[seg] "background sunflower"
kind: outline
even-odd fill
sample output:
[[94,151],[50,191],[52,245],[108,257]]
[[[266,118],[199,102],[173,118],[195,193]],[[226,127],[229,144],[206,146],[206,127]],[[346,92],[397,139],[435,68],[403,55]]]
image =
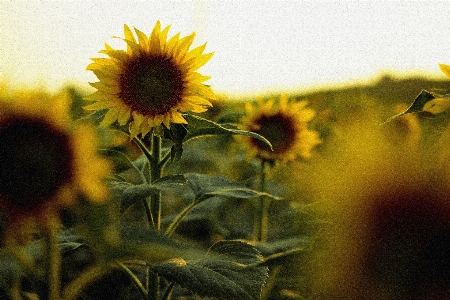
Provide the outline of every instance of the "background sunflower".
[[108,195],[106,187],[103,182],[104,177],[110,172],[109,164],[97,155],[95,130],[86,124],[78,126],[73,126],[68,113],[69,105],[69,98],[64,95],[51,96],[43,92],[25,92],[20,91],[9,94],[3,93],[0,97],[0,142],[2,146],[0,150],[0,206],[3,212],[10,220],[12,224],[22,223],[26,219],[34,219],[38,221],[45,221],[54,217],[61,208],[69,206],[74,203],[76,196],[81,193],[88,199],[97,202],[105,200]]
[[273,162],[276,161],[286,161],[293,160],[298,157],[306,158],[310,158],[312,148],[321,142],[318,133],[308,128],[308,122],[311,121],[315,114],[313,110],[306,107],[308,103],[306,101],[290,102],[287,95],[283,94],[279,99],[279,103],[275,103],[275,99],[270,99],[266,101],[262,99],[258,99],[257,103],[253,104],[248,103],[245,107],[246,116],[242,119],[242,123],[245,130],[257,133],[265,137],[272,143],[273,151],[265,144],[258,140],[253,138],[243,138],[244,144],[250,156]]

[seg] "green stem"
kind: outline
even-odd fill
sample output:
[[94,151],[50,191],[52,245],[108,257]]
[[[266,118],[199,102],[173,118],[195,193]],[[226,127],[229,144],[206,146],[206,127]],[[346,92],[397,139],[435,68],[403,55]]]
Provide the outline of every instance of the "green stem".
[[60,286],[61,288],[60,279],[61,255],[57,237],[58,223],[56,222],[51,222],[48,226],[45,231],[45,239],[47,244],[48,270],[48,300],[60,300]]
[[[161,161],[161,146],[162,142],[160,137],[152,134],[152,142],[151,155],[154,160],[150,161],[151,174],[150,178],[152,183],[161,178],[162,170],[160,163]],[[160,192],[151,196],[150,207],[154,223],[154,227],[156,231],[160,231],[161,207],[161,194]]]
[[72,300],[78,298],[82,292],[84,288],[85,288],[90,284],[108,272],[112,269],[110,266],[106,266],[101,264],[91,267],[84,271],[71,282],[69,284],[65,289],[63,293],[63,300]]
[[176,217],[168,227],[165,232],[166,236],[170,237],[174,232],[185,216],[191,212],[197,205],[198,203],[193,202],[182,210]]
[[282,266],[275,266],[270,275],[263,288],[261,293],[260,300],[265,300],[269,299],[271,293],[276,283],[276,280],[282,268]]
[[161,298],[161,300],[170,300],[172,295],[173,289],[175,285],[175,283],[170,283],[165,290]]
[[162,170],[171,157],[171,153],[172,152],[168,151],[161,160],[159,164],[159,165]]
[[135,137],[133,140],[143,153],[145,155],[149,162],[153,161],[153,158],[150,152],[146,146],[139,138]]
[[[146,213],[147,220],[150,226],[151,227],[155,228],[155,221],[153,216],[153,212],[151,206],[152,200],[150,197],[146,197],[148,198],[143,199],[143,203]],[[154,167],[152,166],[155,165],[155,159],[150,152],[146,146],[139,138],[135,137],[133,140],[143,153],[146,157],[150,165],[150,167]],[[145,175],[144,178],[145,180]]]
[[[161,151],[162,141],[161,137],[152,134],[151,145],[151,154],[152,160],[149,161],[150,165],[150,182],[152,183],[161,178],[162,173],[161,156]],[[150,196],[150,210],[153,222],[153,226],[155,230],[159,232],[161,229],[161,192],[159,192]],[[148,289],[148,300],[158,300],[160,293],[160,279],[158,274],[151,272],[149,278]]]
[[[266,242],[268,233],[268,218],[270,199],[262,195],[259,199],[258,205],[257,216],[255,220],[255,230],[257,241],[262,242]],[[261,161],[260,178],[260,192],[266,192],[267,174],[267,169],[266,171],[267,162],[264,160]]]
[[158,275],[150,270],[149,276],[148,289],[148,300],[159,300],[160,290],[160,279]]
[[125,272],[126,272],[129,277],[133,282],[138,289],[141,294],[143,300],[148,299],[148,293],[147,291],[141,282],[136,276],[126,265],[119,261],[116,261],[117,265]]

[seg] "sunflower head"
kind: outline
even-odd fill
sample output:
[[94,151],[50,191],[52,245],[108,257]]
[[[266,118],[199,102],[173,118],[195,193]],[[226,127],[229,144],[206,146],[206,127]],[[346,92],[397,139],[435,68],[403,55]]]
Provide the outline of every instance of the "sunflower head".
[[212,104],[208,101],[216,98],[210,87],[203,84],[210,77],[202,75],[196,71],[212,57],[213,53],[203,54],[206,44],[190,50],[196,33],[181,38],[179,33],[168,39],[169,26],[162,29],[159,20],[149,36],[137,29],[132,30],[125,24],[124,29],[124,40],[127,45],[127,50],[116,50],[105,43],[105,49],[99,52],[106,54],[109,58],[93,58],[91,64],[86,68],[95,74],[100,81],[90,84],[98,90],[85,99],[96,101],[84,108],[91,110],[108,110],[101,124],[107,126],[117,121],[121,125],[129,124],[131,138],[140,134],[146,135],[152,128],[164,124],[168,129],[171,123],[187,123],[181,113],[186,112],[204,112]]
[[12,223],[20,223],[25,219],[34,219],[40,221],[44,221],[55,216],[59,209],[71,205],[79,193],[94,201],[101,201],[106,199],[108,193],[102,179],[109,173],[109,164],[97,156],[95,132],[93,128],[87,125],[73,126],[68,113],[69,99],[66,95],[51,96],[43,92],[15,92],[8,95],[4,94],[0,95],[0,159],[0,209]]
[[258,99],[257,103],[253,105],[249,103],[246,106],[246,115],[242,121],[245,130],[257,133],[263,136],[270,141],[273,147],[273,152],[266,144],[259,140],[248,137],[243,138],[243,142],[248,150],[249,156],[256,157],[270,162],[294,160],[297,157],[310,158],[312,148],[321,142],[318,133],[308,128],[309,121],[314,117],[315,113],[312,109],[306,108],[308,103],[306,101],[294,102],[289,102],[287,95],[282,95],[278,104],[275,104],[275,99],[270,99],[266,101]]

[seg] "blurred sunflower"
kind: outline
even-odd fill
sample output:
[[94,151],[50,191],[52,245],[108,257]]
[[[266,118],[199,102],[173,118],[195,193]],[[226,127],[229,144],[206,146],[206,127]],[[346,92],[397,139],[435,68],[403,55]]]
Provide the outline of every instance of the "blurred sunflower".
[[103,182],[105,176],[109,173],[110,168],[107,161],[97,156],[97,143],[94,129],[86,124],[81,124],[76,127],[72,126],[68,112],[69,106],[69,98],[65,95],[51,96],[43,92],[15,92],[8,94],[0,93],[0,162],[0,208],[11,223],[17,225],[27,219],[45,223],[55,217],[59,209],[70,206],[74,202],[77,195],[82,194],[92,201],[97,202],[105,200],[108,195],[106,187]]
[[168,129],[171,123],[187,124],[181,113],[186,112],[204,112],[211,105],[210,101],[216,98],[210,87],[202,83],[211,77],[202,75],[196,71],[212,57],[213,53],[202,54],[207,44],[189,50],[196,33],[181,38],[179,33],[167,40],[170,25],[162,29],[159,20],[148,37],[138,29],[134,29],[137,39],[128,26],[124,25],[124,40],[127,45],[127,50],[116,50],[105,43],[105,49],[99,52],[106,54],[110,58],[93,58],[91,64],[86,68],[95,74],[100,81],[90,84],[98,90],[84,99],[98,101],[84,108],[91,110],[109,109],[100,125],[108,126],[116,121],[121,125],[126,125],[130,120],[130,136],[134,137],[139,134],[146,135],[152,128],[164,124]]
[[426,156],[421,156],[417,151],[411,152],[404,148],[395,147],[384,139],[384,134],[376,130],[367,131],[363,128],[359,127],[341,144],[336,156],[332,156],[321,166],[317,166],[316,182],[318,195],[322,196],[322,204],[329,212],[328,225],[323,227],[318,241],[323,241],[313,255],[311,267],[316,293],[327,299],[381,299],[385,300],[410,299],[450,299],[450,177],[448,164],[444,166]]
[[[417,114],[405,114],[400,117],[395,119],[388,123],[384,124],[386,131],[386,139],[394,144],[399,147],[403,146],[408,147],[412,150],[418,149],[419,143],[422,136],[422,131],[419,119]],[[409,105],[402,103],[395,106],[393,112],[394,115],[401,113],[405,111],[409,108]]]
[[298,157],[306,158],[310,158],[312,148],[321,142],[318,133],[308,128],[308,123],[315,115],[314,111],[306,107],[308,103],[306,101],[290,102],[287,95],[282,95],[278,104],[276,106],[274,98],[266,101],[259,99],[255,105],[247,103],[245,108],[246,116],[242,119],[242,123],[245,130],[257,133],[263,136],[270,141],[273,147],[273,151],[264,143],[260,140],[249,137],[243,137],[244,144],[248,151],[249,156],[272,162],[293,160]]
[[450,77],[450,65],[443,64],[439,64],[439,66],[442,72],[448,77]]

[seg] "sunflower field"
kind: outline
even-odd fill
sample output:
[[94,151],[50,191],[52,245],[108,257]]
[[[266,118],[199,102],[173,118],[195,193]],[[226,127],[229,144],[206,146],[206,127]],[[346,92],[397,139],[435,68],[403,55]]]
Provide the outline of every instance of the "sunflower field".
[[[158,21],[149,35],[125,25],[123,37],[124,49],[115,49],[107,44],[85,69],[97,77],[90,92],[68,86],[56,94],[37,89],[12,89],[7,82],[0,83],[0,299],[94,300],[103,299],[181,300],[208,299],[254,300],[261,299],[450,299],[450,81],[432,81],[420,78],[404,80],[384,77],[375,84],[294,94],[283,93],[240,98],[215,93],[199,69],[214,56],[204,45],[191,49],[195,35],[173,34]],[[450,78],[450,65],[440,64],[442,72]]]

